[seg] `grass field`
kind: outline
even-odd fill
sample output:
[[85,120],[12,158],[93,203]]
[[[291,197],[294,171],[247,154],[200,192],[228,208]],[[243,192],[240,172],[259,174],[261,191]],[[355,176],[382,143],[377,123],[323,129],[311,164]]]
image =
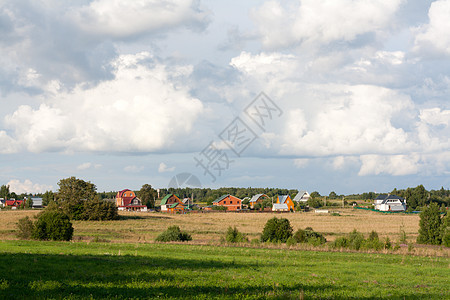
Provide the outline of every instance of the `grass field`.
[[[410,241],[415,241],[419,227],[419,216],[403,214],[385,214],[369,211],[350,209],[335,209],[340,212],[340,216],[323,215],[312,212],[304,213],[287,213],[283,214],[267,213],[211,213],[178,215],[159,213],[144,213],[120,212],[123,219],[116,221],[99,222],[95,221],[91,222],[82,221],[74,222],[75,233],[75,240],[87,241],[98,238],[114,242],[148,242],[154,240],[157,235],[171,225],[177,225],[191,233],[196,242],[201,243],[218,242],[229,226],[235,226],[242,232],[248,235],[250,239],[258,237],[268,219],[274,216],[288,218],[295,230],[309,226],[325,235],[328,240],[333,240],[338,236],[348,233],[355,229],[368,235],[373,230],[377,231],[381,238],[388,236],[393,240],[398,240],[401,226],[406,233]],[[27,215],[36,215],[39,211],[0,211],[0,239],[16,239],[15,225],[19,219]]]
[[448,258],[411,256],[406,255],[299,251],[290,250],[170,244],[57,242],[17,241],[1,241],[0,246],[0,299],[51,298],[55,299],[106,298],[122,299],[137,298],[235,299],[327,299],[367,299],[374,298],[397,299],[449,299],[450,274]]

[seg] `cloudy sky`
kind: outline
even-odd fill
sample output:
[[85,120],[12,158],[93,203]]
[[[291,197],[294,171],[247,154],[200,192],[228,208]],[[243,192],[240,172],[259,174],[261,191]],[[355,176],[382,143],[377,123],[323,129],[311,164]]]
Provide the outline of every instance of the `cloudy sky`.
[[450,0],[427,1],[419,0],[332,0],[272,1],[152,0],[130,1],[115,0],[73,1],[37,0],[0,0],[0,184],[9,184],[16,193],[57,190],[58,179],[74,176],[96,183],[99,191],[139,189],[145,182],[164,189],[176,174],[191,173],[199,179],[203,187],[237,186],[246,187],[278,187],[345,194],[373,191],[382,192],[424,184],[427,189],[450,188]]

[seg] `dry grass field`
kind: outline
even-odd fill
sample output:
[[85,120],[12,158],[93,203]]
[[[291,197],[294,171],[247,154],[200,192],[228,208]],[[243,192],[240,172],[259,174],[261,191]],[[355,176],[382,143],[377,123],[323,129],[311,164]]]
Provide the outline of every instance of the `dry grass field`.
[[[401,229],[405,232],[409,243],[415,243],[419,227],[419,215],[407,214],[386,214],[370,211],[358,210],[349,208],[333,210],[340,215],[318,214],[313,212],[279,213],[228,213],[214,212],[208,213],[174,214],[147,212],[120,212],[121,220],[115,221],[74,221],[74,241],[95,242],[130,243],[138,243],[153,242],[157,235],[172,225],[178,225],[181,229],[189,232],[193,238],[192,244],[218,244],[229,226],[236,226],[238,230],[248,235],[250,240],[258,238],[267,220],[275,216],[289,219],[294,230],[310,227],[324,235],[328,241],[332,241],[338,237],[346,234],[355,229],[367,236],[373,230],[377,232],[381,238],[389,237],[393,243],[399,240]],[[8,211],[2,210],[0,214],[0,240],[11,240],[16,239],[17,221],[26,216],[35,217],[40,211]],[[416,245],[415,254],[450,256],[449,248]]]
[[[354,229],[366,234],[374,230],[382,237],[388,236],[394,241],[398,239],[401,227],[405,231],[410,241],[415,241],[419,227],[419,215],[385,214],[375,212],[350,209],[339,209],[340,216],[333,216],[329,214],[317,214],[313,212],[301,213],[285,213],[281,214],[273,213],[195,213],[185,215],[160,213],[121,212],[122,219],[118,221],[74,221],[75,239],[82,240],[89,240],[97,237],[113,242],[146,242],[154,240],[157,235],[171,225],[177,225],[192,234],[195,240],[202,242],[219,241],[229,226],[235,226],[242,232],[248,235],[250,239],[256,238],[263,228],[267,220],[275,216],[288,218],[295,230],[310,227],[324,234],[328,240],[333,240],[338,236],[348,233]],[[21,211],[0,211],[0,239],[15,239],[16,225],[17,221],[25,216],[33,217],[40,211]]]

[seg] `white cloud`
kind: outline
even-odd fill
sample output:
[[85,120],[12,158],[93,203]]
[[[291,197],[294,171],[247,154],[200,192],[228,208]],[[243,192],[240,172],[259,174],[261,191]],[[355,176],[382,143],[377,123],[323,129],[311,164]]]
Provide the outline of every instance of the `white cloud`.
[[208,21],[209,12],[201,6],[199,1],[189,0],[171,0],[165,1],[151,0],[135,1],[113,0],[96,0],[80,8],[68,12],[69,17],[84,30],[90,34],[97,34],[104,37],[107,36],[118,38],[124,38],[143,33],[163,31],[169,28],[181,26],[192,27],[203,27]]
[[130,165],[123,168],[124,171],[130,173],[138,173],[145,169],[144,168],[143,166]]
[[159,173],[170,172],[174,171],[175,169],[175,167],[168,167],[165,163],[161,162],[159,165],[158,170]]
[[394,155],[390,156],[374,155],[361,155],[360,159],[361,159],[362,164],[358,175],[362,176],[369,175],[378,175],[382,173],[397,176],[414,174],[418,173],[421,164],[420,159],[420,155],[414,153],[407,155]]
[[33,183],[28,179],[22,182],[20,180],[14,179],[12,180],[11,180],[6,184],[10,186],[10,191],[17,193],[15,194],[30,193],[44,193],[45,191],[52,190],[52,186],[43,184],[37,184]]
[[101,164],[93,164],[89,162],[85,162],[87,163],[83,163],[77,166],[77,169],[80,170],[86,170],[91,168],[98,169],[101,167]]
[[321,1],[309,0],[291,1],[286,4],[279,1],[267,1],[260,7],[252,12],[252,16],[258,27],[264,45],[268,48],[280,48],[299,44],[317,46],[323,45],[336,41],[352,41],[360,35],[367,33],[376,33],[383,30],[391,25],[394,15],[404,0],[387,0],[365,1],[343,0],[339,1],[331,0]]
[[438,54],[450,55],[450,34],[449,36],[450,28],[450,0],[440,0],[432,3],[428,13],[429,19],[429,23],[415,29],[417,32],[415,39],[415,45],[414,50],[425,53]]
[[14,133],[11,137],[17,140],[22,147],[31,152],[62,151],[150,152],[169,148],[191,131],[193,124],[202,112],[203,106],[199,100],[190,96],[187,86],[183,85],[180,80],[190,74],[191,66],[176,66],[169,68],[157,62],[147,53],[121,56],[113,63],[115,79],[104,81],[96,86],[87,88],[81,83],[71,92],[62,91],[51,96],[37,110],[25,104],[12,114],[5,118],[5,123]]

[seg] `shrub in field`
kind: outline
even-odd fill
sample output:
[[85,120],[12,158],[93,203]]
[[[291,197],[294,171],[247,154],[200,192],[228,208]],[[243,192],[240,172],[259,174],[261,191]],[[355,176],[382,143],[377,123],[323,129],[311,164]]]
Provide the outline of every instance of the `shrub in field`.
[[441,219],[438,205],[436,203],[432,203],[421,212],[419,226],[420,226],[419,233],[417,240],[418,243],[423,244],[431,244],[438,245],[442,243],[441,236],[441,223],[442,223]]
[[297,242],[295,238],[293,237],[289,237],[286,242],[287,247],[288,246],[292,246],[297,244]]
[[346,237],[342,236],[344,237],[339,237],[332,243],[332,247],[335,248],[348,248],[349,246],[349,241]]
[[33,233],[34,227],[33,221],[27,216],[24,218],[19,219],[18,224],[18,231],[19,229],[18,237],[22,239],[29,239],[31,238]]
[[162,242],[177,241],[188,241],[192,240],[192,239],[191,235],[186,232],[181,231],[180,227],[179,226],[173,225],[175,226],[169,226],[167,230],[160,234],[156,239],[156,241]]
[[349,248],[355,250],[359,250],[361,247],[364,241],[364,237],[363,234],[354,229],[348,236],[349,244]]
[[367,240],[364,240],[362,244],[362,248],[367,249],[371,249],[380,250],[384,248],[385,246],[385,244],[379,240],[379,238],[377,232],[373,231],[372,231],[369,236]]
[[230,226],[227,231],[225,235],[225,240],[230,243],[237,243],[248,242],[248,238],[242,233],[238,231],[236,227],[233,228]]
[[69,218],[67,215],[61,212],[53,211],[46,211],[41,214],[36,222],[35,221],[32,237],[39,240],[46,240],[67,241],[71,240],[73,235],[73,228]]
[[390,249],[392,248],[392,244],[389,238],[390,237],[386,237],[384,244],[384,249]]
[[325,243],[326,241],[325,237],[321,234],[317,232],[316,232],[310,227],[308,227],[304,230],[300,229],[295,233],[293,237],[296,241],[298,243],[309,243],[315,245],[313,246],[317,246]]
[[288,219],[282,218],[279,219],[275,217],[270,219],[266,223],[262,233],[261,240],[263,242],[280,242],[284,243],[291,237],[293,233],[293,229]]

